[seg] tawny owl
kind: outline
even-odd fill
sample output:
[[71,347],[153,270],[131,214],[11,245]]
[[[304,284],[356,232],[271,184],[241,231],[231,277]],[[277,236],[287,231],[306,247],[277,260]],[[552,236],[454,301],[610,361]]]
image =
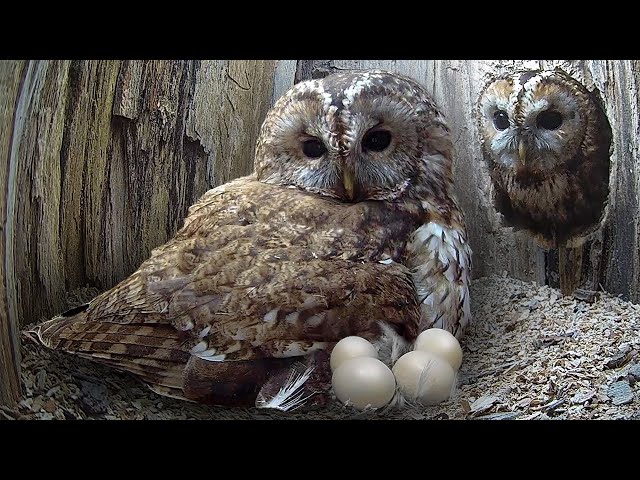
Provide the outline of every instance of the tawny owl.
[[609,160],[612,132],[597,93],[588,91],[583,85],[560,69],[519,72],[501,76],[489,83],[480,96],[478,112],[485,153],[489,163],[494,190],[494,204],[509,225],[528,230],[542,247],[552,248],[572,242],[576,246],[592,231],[597,228],[604,213],[609,189]]
[[462,215],[452,196],[452,143],[444,117],[422,86],[407,77],[379,71],[338,74],[299,83],[276,102],[263,123],[255,154],[255,172],[206,192],[193,206],[176,236],[158,249],[128,278],[85,305],[41,324],[35,331],[43,345],[79,355],[136,375],[158,393],[205,403],[228,405],[252,405],[270,379],[284,376],[296,359],[324,366],[313,375],[326,380],[327,355],[339,339],[354,334],[372,340],[388,365],[409,347],[420,331],[435,326],[447,329],[460,338],[470,319],[469,287],[471,259]]

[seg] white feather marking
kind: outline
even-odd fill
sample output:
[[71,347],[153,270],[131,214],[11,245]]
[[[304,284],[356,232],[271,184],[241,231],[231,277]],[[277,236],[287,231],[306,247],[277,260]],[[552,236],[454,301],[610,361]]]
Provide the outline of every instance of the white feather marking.
[[332,100],[332,95],[324,91],[324,90],[321,86],[320,89],[320,95],[322,99],[323,103],[323,108],[325,111],[329,111],[333,98]]
[[199,334],[199,338],[203,338],[208,335],[211,329],[211,326],[207,326],[201,330]]
[[309,353],[319,350],[323,350],[327,348],[328,342],[313,342],[311,346],[305,348],[300,342],[292,341],[284,346],[285,342],[280,342],[280,344],[285,347],[279,351],[273,352],[273,358],[285,358],[299,356],[303,356]]
[[409,343],[392,328],[384,322],[378,322],[381,329],[382,333],[374,343],[374,345],[378,352],[379,359],[384,363],[391,368],[398,358],[408,351],[410,347]]
[[200,354],[196,354],[196,356],[204,360],[215,362],[221,362],[225,360],[226,356],[226,355],[223,354],[219,355],[207,356],[203,356]]
[[391,258],[387,258],[389,259],[380,260],[379,263],[386,265],[388,265],[394,263],[394,260]]
[[422,370],[418,379],[417,386],[417,398],[422,398],[426,395],[427,391],[427,386],[430,375],[431,376],[430,372],[432,368],[433,360],[429,358],[427,362],[424,366]]
[[445,320],[443,316],[440,316],[433,324],[431,328],[444,329],[446,329],[444,322]]
[[233,205],[233,204],[227,206],[224,212],[227,213],[233,214],[237,214],[238,213],[240,209],[238,205]]
[[345,108],[349,108],[355,99],[364,89],[372,84],[372,82],[369,76],[368,72],[364,72],[361,76],[355,78],[353,82],[349,87],[345,89],[344,94],[344,98],[342,102]]
[[[208,361],[224,361],[226,354],[216,355],[217,349],[211,348],[206,350],[197,352],[192,352],[193,355]],[[204,342],[199,342],[202,343]]]
[[284,357],[299,356],[305,355],[306,351],[302,349],[301,345],[296,342],[293,342],[286,346],[286,347],[282,353],[283,358]]
[[207,350],[208,344],[206,341],[201,341],[193,347],[191,348],[190,353],[194,354],[198,354]]
[[255,406],[259,408],[270,408],[282,411],[287,411],[294,410],[302,406],[314,393],[304,397],[304,390],[301,389],[310,376],[315,367],[309,366],[302,375],[292,369],[287,380],[283,386],[273,398],[267,402],[262,402]]
[[434,222],[430,222],[424,225],[423,225],[416,230],[415,235],[418,241],[423,243],[430,239],[431,236],[441,237],[443,230],[442,226]]
[[444,272],[445,278],[447,278],[447,280],[453,284],[456,280],[456,273],[454,268],[450,265]]
[[[471,251],[464,236],[456,229],[430,222],[416,229],[406,248],[418,299],[421,303],[421,330],[432,327],[443,328],[454,333],[454,328],[460,333],[470,320],[469,302],[467,293],[469,284]],[[462,311],[459,310],[462,303]]]

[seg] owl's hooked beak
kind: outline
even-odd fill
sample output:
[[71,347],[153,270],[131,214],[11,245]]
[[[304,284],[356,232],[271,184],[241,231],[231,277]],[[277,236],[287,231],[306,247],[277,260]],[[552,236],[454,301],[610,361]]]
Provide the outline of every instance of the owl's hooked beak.
[[521,138],[518,145],[518,158],[521,166],[524,166],[526,162],[526,147],[524,142]]
[[342,179],[346,194],[348,199],[352,201],[355,197],[355,180],[354,173],[349,167],[345,167],[343,171]]
[[339,149],[341,160],[340,168],[342,175],[342,182],[347,199],[352,202],[354,201],[358,193],[357,188],[355,172],[355,168],[352,157],[350,159],[350,148],[344,138],[339,142]]

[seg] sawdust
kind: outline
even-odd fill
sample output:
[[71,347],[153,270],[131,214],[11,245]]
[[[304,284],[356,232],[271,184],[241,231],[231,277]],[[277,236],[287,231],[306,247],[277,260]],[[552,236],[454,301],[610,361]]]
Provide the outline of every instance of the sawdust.
[[[457,381],[457,390],[449,401],[433,407],[413,408],[400,411],[357,412],[338,403],[320,410],[284,412],[251,408],[247,409],[204,406],[156,395],[132,377],[66,354],[50,351],[27,340],[23,342],[22,380],[25,396],[16,409],[0,407],[0,418],[35,419],[330,419],[353,418],[390,419],[640,419],[640,399],[637,381],[640,377],[640,306],[602,292],[593,304],[561,295],[557,290],[508,278],[490,277],[475,280],[472,286],[472,305],[474,320],[463,343],[464,359]],[[70,307],[97,294],[91,289],[74,292],[69,301]]]

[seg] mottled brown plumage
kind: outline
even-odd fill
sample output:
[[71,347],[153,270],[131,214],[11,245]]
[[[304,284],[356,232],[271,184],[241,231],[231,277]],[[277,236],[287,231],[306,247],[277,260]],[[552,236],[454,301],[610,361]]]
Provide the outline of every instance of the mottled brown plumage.
[[480,129],[494,187],[494,204],[508,225],[528,230],[540,245],[546,248],[552,248],[569,243],[579,245],[585,237],[599,226],[604,214],[609,190],[609,160],[612,132],[597,93],[588,91],[582,84],[560,69],[555,70],[518,72],[501,76],[490,82],[482,93],[479,102]]
[[[462,216],[451,196],[451,145],[448,129],[435,105],[417,82],[381,71],[338,75],[299,84],[279,100],[265,120],[256,149],[256,172],[208,191],[192,206],[182,228],[173,239],[155,250],[134,274],[86,305],[41,324],[35,331],[44,345],[75,354],[133,373],[159,393],[201,402],[228,405],[253,404],[262,386],[273,390],[272,379],[282,377],[295,364],[316,364],[315,378],[326,382],[326,353],[343,337],[356,334],[374,342],[386,362],[390,363],[425,329],[437,325],[461,336],[470,319],[468,291],[470,256]],[[392,138],[385,149],[366,135],[382,130],[388,131],[375,138]],[[313,151],[303,142],[314,141]]]

